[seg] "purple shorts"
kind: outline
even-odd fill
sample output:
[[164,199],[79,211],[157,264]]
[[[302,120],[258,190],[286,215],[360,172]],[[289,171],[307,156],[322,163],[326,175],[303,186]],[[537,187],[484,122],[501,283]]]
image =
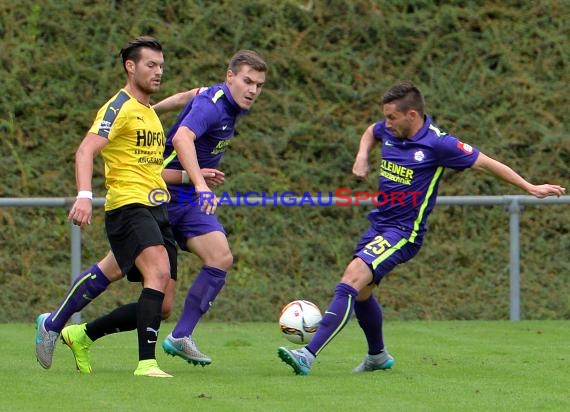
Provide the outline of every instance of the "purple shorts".
[[394,267],[411,259],[419,252],[421,245],[415,244],[409,241],[410,233],[406,231],[391,227],[386,227],[378,230],[370,226],[360,239],[353,255],[364,261],[371,269],[373,273],[373,283],[379,284],[382,278],[392,271]]
[[186,243],[188,239],[215,231],[219,231],[226,234],[222,225],[218,220],[215,214],[208,215],[201,210],[201,206],[188,203],[182,204],[172,202],[168,204],[168,215],[171,226],[173,230],[175,239],[180,248],[185,251],[188,251]]

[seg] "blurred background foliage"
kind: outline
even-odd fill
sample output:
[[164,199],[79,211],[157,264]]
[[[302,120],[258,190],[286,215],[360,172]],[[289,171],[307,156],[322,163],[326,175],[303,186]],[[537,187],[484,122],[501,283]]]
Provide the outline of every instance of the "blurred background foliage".
[[[257,50],[270,65],[266,87],[251,112],[238,126],[239,133],[221,166],[227,175],[226,192],[264,191],[327,192],[343,186],[361,191],[375,188],[375,177],[360,183],[350,173],[361,133],[372,123],[382,119],[379,101],[385,90],[397,80],[411,79],[424,91],[430,116],[444,129],[512,167],[534,183],[551,182],[568,186],[568,166],[570,159],[569,123],[570,1],[487,1],[259,0],[223,1],[22,0],[0,2],[0,128],[5,149],[0,152],[0,197],[66,197],[75,195],[74,153],[101,104],[125,84],[118,52],[127,40],[145,33],[157,37],[165,47],[166,67],[163,86],[156,100],[189,88],[222,82],[230,55],[242,47]],[[226,207],[217,212],[228,231],[235,259],[226,287],[207,318],[233,321],[276,319],[281,306],[296,297],[312,300],[324,309],[361,233],[367,228],[366,207],[265,207]],[[500,207],[439,206],[430,218],[431,230],[419,255],[386,278],[377,292],[389,319],[507,319],[509,315],[508,213]],[[0,321],[32,321],[38,313],[54,309],[70,282],[69,228],[65,210],[30,208],[0,208]],[[526,207],[521,218],[522,317],[529,319],[570,319],[569,251],[570,243],[568,206]],[[447,172],[439,195],[495,195],[523,193],[491,177],[471,171]],[[138,297],[140,286],[119,281],[83,312],[87,320]],[[96,209],[93,225],[83,231],[83,267],[103,257],[108,247],[103,227],[103,209]],[[184,253],[179,257],[180,279],[174,314],[180,313],[184,294],[200,266],[195,257]],[[95,196],[104,196],[103,164],[98,158],[94,178]],[[176,113],[163,116],[166,129],[174,121]]]

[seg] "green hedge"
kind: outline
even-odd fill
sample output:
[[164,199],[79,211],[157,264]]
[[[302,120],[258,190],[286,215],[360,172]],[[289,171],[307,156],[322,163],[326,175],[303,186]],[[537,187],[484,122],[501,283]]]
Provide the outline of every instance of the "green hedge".
[[[367,184],[356,181],[350,174],[360,135],[369,124],[382,118],[379,102],[384,90],[398,79],[411,79],[424,90],[430,114],[441,127],[511,166],[533,182],[549,181],[567,185],[570,150],[568,132],[570,38],[568,1],[537,2],[425,1],[271,1],[118,1],[26,0],[0,3],[0,59],[2,74],[0,101],[0,129],[5,147],[0,153],[0,197],[74,196],[74,153],[100,105],[125,82],[117,52],[128,39],[144,33],[156,36],[165,45],[166,71],[159,99],[177,91],[223,81],[228,59],[239,48],[253,48],[263,55],[271,67],[265,89],[250,115],[239,122],[239,133],[221,167],[228,176],[224,191],[327,191],[342,187],[364,190],[374,188],[374,178]],[[218,215],[229,231],[235,262],[225,289],[208,318],[228,320],[275,320],[280,307],[293,298],[307,298],[325,307],[361,233],[366,227],[365,208],[223,208]],[[420,254],[410,263],[400,267],[382,283],[378,295],[391,319],[508,319],[508,214],[499,207],[440,206],[431,217],[431,231]],[[0,321],[32,320],[36,314],[54,308],[69,284],[69,241],[65,210],[0,208]],[[570,219],[565,206],[527,207],[522,216],[522,317],[534,319],[570,319],[568,260]],[[490,177],[469,171],[461,173],[448,172],[442,185],[441,195],[493,195],[522,193]],[[139,286],[120,281],[84,312],[89,319],[138,296]],[[107,247],[99,208],[93,225],[84,231],[83,266],[102,258]],[[175,313],[180,312],[183,297],[199,266],[196,258],[184,253],[180,258],[181,277]],[[97,159],[94,182],[97,196],[104,195],[102,161]],[[175,114],[164,116],[165,127],[172,123]]]

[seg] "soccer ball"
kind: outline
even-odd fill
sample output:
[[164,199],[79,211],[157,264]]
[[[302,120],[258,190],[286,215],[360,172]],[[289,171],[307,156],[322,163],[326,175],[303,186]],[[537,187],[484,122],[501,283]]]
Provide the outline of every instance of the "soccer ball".
[[301,344],[306,344],[310,342],[316,331],[322,318],[321,310],[314,304],[306,300],[295,300],[284,306],[279,317],[279,323],[281,331],[284,337],[292,343]]

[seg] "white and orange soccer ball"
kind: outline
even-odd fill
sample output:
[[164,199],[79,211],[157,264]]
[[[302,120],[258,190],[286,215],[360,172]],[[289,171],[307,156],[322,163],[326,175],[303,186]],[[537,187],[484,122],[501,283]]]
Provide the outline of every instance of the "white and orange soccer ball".
[[311,341],[320,323],[322,316],[320,309],[312,302],[305,300],[295,300],[284,306],[279,317],[279,323],[282,334],[286,339],[293,343],[305,345]]

